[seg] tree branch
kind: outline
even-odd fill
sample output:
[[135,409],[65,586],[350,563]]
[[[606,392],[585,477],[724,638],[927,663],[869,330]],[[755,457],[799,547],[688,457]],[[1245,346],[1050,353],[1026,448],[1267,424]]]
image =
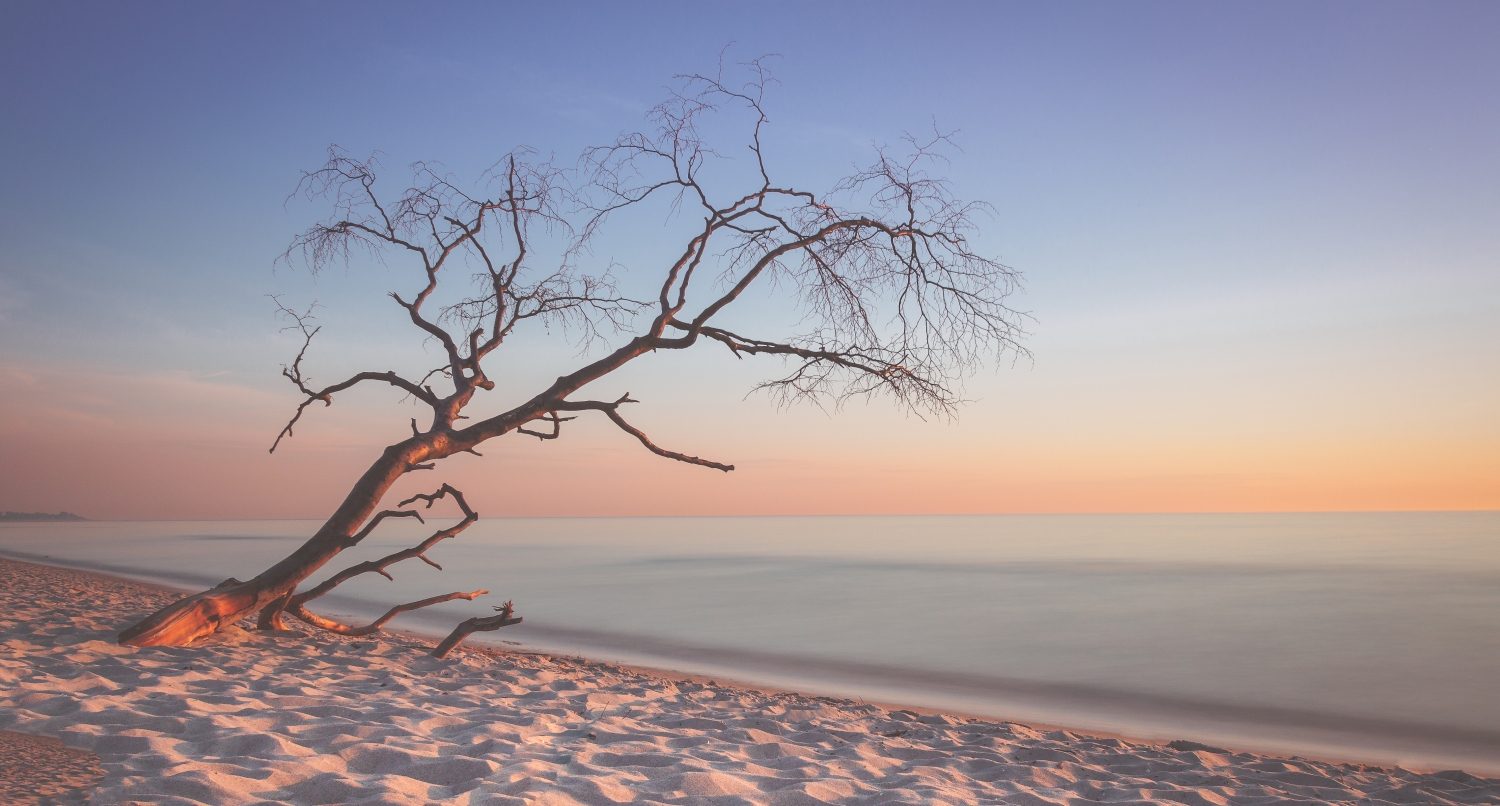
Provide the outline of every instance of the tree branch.
[[561,417],[554,412],[550,412],[539,419],[551,423],[552,428],[550,432],[542,432],[522,427],[516,428],[516,433],[535,437],[542,441],[556,439],[560,436],[560,426],[562,422],[570,421],[576,419],[572,417]]
[[311,326],[313,305],[305,311],[299,312],[283,304],[274,294],[271,298],[281,314],[293,320],[293,324],[283,330],[297,329],[304,337],[302,345],[291,364],[283,366],[282,374],[306,396],[268,450],[274,453],[282,439],[293,435],[293,429],[308,406],[316,401],[331,407],[333,395],[366,381],[382,382],[397,388],[434,408],[440,403],[430,391],[402,377],[393,371],[380,372],[368,371],[359,373],[341,382],[319,389],[310,388],[310,380],[302,370],[302,362],[313,338],[322,328]]
[[[461,492],[445,483],[434,493],[416,495],[398,504],[403,507],[418,500],[425,500],[427,509],[443,497],[452,497],[464,513],[463,519],[453,526],[437,531],[416,546],[346,568],[306,591],[293,594],[281,607],[287,612],[311,624],[345,634],[363,634],[374,631],[399,612],[454,598],[471,598],[485,592],[480,591],[470,595],[454,594],[394,608],[381,619],[365,628],[353,628],[311,613],[306,608],[307,603],[328,593],[339,585],[363,574],[376,573],[390,580],[394,579],[387,569],[396,563],[415,558],[439,570],[441,566],[426,555],[427,551],[442,541],[455,536],[477,521],[478,516],[467,504]],[[355,535],[348,540],[348,547],[357,544],[387,517],[414,517],[421,521],[421,515],[413,510],[385,510],[375,516]]]
[[634,437],[645,447],[654,454],[677,461],[727,472],[734,470],[734,466],[662,448],[656,445],[645,433],[631,425],[619,414],[618,409],[622,404],[639,402],[629,397],[628,393],[612,403],[599,401],[562,401],[555,407],[559,410],[576,411],[592,410],[602,412],[619,428]]
[[[940,381],[916,371],[901,361],[899,356],[889,355],[880,349],[845,346],[832,349],[825,347],[814,348],[787,343],[747,338],[720,328],[704,326],[697,329],[703,336],[722,343],[737,357],[759,354],[789,356],[803,359],[803,363],[792,374],[777,380],[763,382],[758,388],[783,389],[788,398],[812,397],[817,395],[831,374],[820,367],[832,366],[849,372],[854,379],[845,387],[841,396],[865,395],[884,389],[894,398],[915,408],[919,401],[937,411],[949,411],[959,403],[957,395]],[[691,330],[693,326],[674,319],[669,326],[681,330]]]
[[451,497],[465,515],[465,520],[475,520],[479,517],[468,505],[462,493],[450,485],[445,483],[433,493],[429,494],[418,493],[398,503],[398,505],[403,507],[420,500],[425,502],[424,509],[430,509],[433,504],[445,497]]
[[412,510],[384,510],[372,517],[359,531],[349,538],[347,542],[348,548],[356,545],[371,533],[385,519],[389,517],[407,517],[414,518],[420,523],[425,523],[422,514]]
[[293,602],[287,606],[286,612],[311,625],[332,632],[348,636],[362,636],[377,632],[388,622],[399,614],[445,602],[457,600],[472,600],[489,592],[481,589],[467,592],[454,592],[394,606],[383,615],[369,624],[361,626],[350,625],[309,611],[304,605]]
[[432,655],[438,658],[444,658],[469,635],[477,631],[489,631],[522,623],[523,619],[518,616],[513,616],[513,603],[508,601],[502,606],[496,607],[497,615],[489,617],[473,617],[462,622],[433,650]]

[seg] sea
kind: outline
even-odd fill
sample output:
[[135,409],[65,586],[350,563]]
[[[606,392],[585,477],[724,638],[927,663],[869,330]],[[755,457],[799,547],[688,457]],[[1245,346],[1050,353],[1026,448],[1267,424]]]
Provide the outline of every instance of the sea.
[[[442,572],[413,559],[393,568],[394,582],[369,574],[315,603],[327,615],[370,619],[393,604],[451,591],[487,588],[489,596],[403,615],[390,626],[435,635],[510,599],[525,623],[470,639],[681,671],[835,697],[1159,740],[1185,739],[1215,746],[1363,762],[1500,774],[1500,512],[1398,513],[600,518],[487,518],[430,551]],[[313,534],[313,520],[0,523],[0,554],[192,588],[253,576]],[[434,518],[426,525],[391,521],[314,577],[406,547],[449,522]]]

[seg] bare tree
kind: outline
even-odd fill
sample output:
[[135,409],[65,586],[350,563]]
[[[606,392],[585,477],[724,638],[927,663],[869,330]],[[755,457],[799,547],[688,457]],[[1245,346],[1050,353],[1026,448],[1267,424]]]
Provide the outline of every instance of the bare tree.
[[[346,580],[414,557],[433,564],[425,552],[478,519],[460,492],[446,485],[383,511],[377,506],[399,478],[508,433],[555,440],[575,417],[601,416],[660,457],[727,472],[733,465],[663,447],[624,416],[630,395],[580,396],[583,390],[648,352],[715,346],[738,358],[768,356],[781,359],[782,370],[758,386],[786,402],[884,395],[915,411],[947,414],[960,402],[956,385],[963,373],[990,358],[1025,352],[1018,342],[1024,317],[1005,304],[1018,279],[1013,270],[976,251],[969,241],[984,205],[954,200],[945,181],[928,173],[948,143],[944,135],[906,139],[900,154],[878,150],[873,163],[820,193],[775,181],[764,149],[766,72],[754,61],[742,87],[719,76],[685,76],[676,94],[649,114],[653,127],[586,152],[578,169],[564,172],[522,151],[497,162],[488,193],[471,195],[428,166],[417,165],[413,185],[392,199],[377,190],[376,165],[332,149],[327,165],[304,176],[299,191],[332,202],[332,216],[296,237],[287,256],[305,259],[314,271],[365,249],[401,257],[416,269],[417,290],[389,295],[406,319],[441,351],[441,364],[416,380],[388,371],[363,371],[328,386],[312,385],[301,365],[317,330],[308,315],[282,307],[303,337],[302,348],[283,372],[303,398],[271,449],[291,436],[308,410],[361,383],[392,386],[430,410],[430,422],[411,421],[411,436],[384,448],[320,529],[301,547],[250,581],[231,580],[170,605],[120,633],[120,642],[133,645],[186,644],[255,613],[262,628],[279,627],[286,614],[334,632],[358,634],[375,630],[399,612],[454,599],[471,599],[485,591],[457,592],[398,606],[372,624],[356,628],[311,612],[307,604]],[[542,324],[623,342],[578,366],[507,411],[467,423],[463,412],[478,394],[496,388],[485,362],[518,328]],[[623,297],[610,276],[578,269],[585,245],[620,211],[660,201],[694,224],[681,249],[663,260],[653,300]],[[386,518],[422,517],[408,505],[446,497],[458,504],[465,517],[410,549],[351,567],[304,591],[299,585],[337,554],[356,545]],[[723,326],[727,311],[758,287],[769,287],[803,322],[800,334],[741,332]],[[713,114],[743,116],[747,155],[731,159],[710,148],[702,124]],[[537,270],[533,246],[544,229],[572,244],[550,268]],[[508,601],[496,617],[468,620],[443,644],[443,653],[470,632],[518,622]],[[473,295],[440,306],[434,293],[462,281],[464,264],[481,268]],[[739,176],[734,193],[720,190]]]

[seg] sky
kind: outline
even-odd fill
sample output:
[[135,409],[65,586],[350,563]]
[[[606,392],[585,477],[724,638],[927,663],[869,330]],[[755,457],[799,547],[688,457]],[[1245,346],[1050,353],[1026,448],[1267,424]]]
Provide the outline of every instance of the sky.
[[[564,161],[643,123],[679,74],[773,53],[766,150],[778,177],[824,188],[909,131],[956,130],[948,174],[956,195],[993,204],[975,244],[1026,277],[1013,305],[1030,313],[1029,357],[975,368],[957,419],[919,419],[886,402],[786,409],[747,390],[779,368],[706,349],[649,357],[590,391],[639,398],[630,416],[662,445],[736,464],[728,475],[658,459],[606,423],[579,421],[554,443],[509,436],[437,470],[489,515],[626,515],[1500,509],[1500,109],[1493,86],[1500,69],[1500,6],[1493,3],[820,3],[696,4],[14,3],[0,32],[0,155],[0,510],[71,511],[102,519],[324,517],[385,444],[404,437],[413,408],[379,389],[350,393],[312,413],[274,456],[266,450],[299,399],[278,372],[297,350],[267,295],[301,306],[316,301],[323,329],[307,360],[315,379],[423,363],[425,346],[383,293],[414,286],[410,265],[366,259],[315,276],[274,260],[325,208],[287,196],[332,144],[379,157],[396,180],[414,160],[437,161],[456,178],[471,178],[521,144]],[[581,359],[577,344],[540,332],[508,346],[490,411],[525,397]],[[603,232],[592,256],[625,263],[632,279],[651,278],[681,246],[679,219]],[[772,322],[786,313],[768,298],[750,309]],[[431,472],[397,486],[398,494],[435,486]]]

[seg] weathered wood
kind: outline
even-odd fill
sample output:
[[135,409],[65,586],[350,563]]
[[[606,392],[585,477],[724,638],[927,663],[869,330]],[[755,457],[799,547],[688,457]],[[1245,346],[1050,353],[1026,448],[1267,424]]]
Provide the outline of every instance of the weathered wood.
[[387,448],[354,485],[338,509],[309,540],[295,551],[251,580],[223,585],[182,599],[152,614],[119,634],[118,642],[130,646],[186,645],[216,632],[221,626],[233,623],[290,594],[297,585],[346,548],[389,489],[405,472],[414,457],[428,458],[431,447],[413,438]]
[[[398,506],[406,506],[418,500],[425,500],[427,508],[443,497],[452,497],[464,514],[463,520],[453,526],[437,531],[416,546],[346,568],[310,589],[294,594],[287,603],[287,608],[300,606],[331,591],[340,584],[366,573],[376,573],[390,580],[394,579],[387,569],[393,565],[408,559],[418,559],[438,570],[442,570],[442,566],[426,556],[426,552],[442,541],[456,536],[478,520],[478,516],[467,503],[461,492],[445,483],[440,489],[430,495],[419,494],[402,501]],[[356,543],[369,532],[380,519],[388,515],[422,517],[415,510],[387,511],[378,514],[352,542]]]
[[[413,325],[442,349],[443,362],[415,380],[390,371],[363,371],[328,386],[311,384],[302,364],[318,330],[311,313],[276,304],[302,336],[301,348],[283,372],[302,398],[271,449],[292,437],[304,414],[330,406],[347,390],[368,385],[396,389],[430,410],[431,420],[411,418],[411,436],[386,448],[359,478],[333,514],[301,547],[254,578],[185,597],[121,632],[119,642],[137,646],[190,643],[258,611],[261,628],[280,628],[283,613],[303,614],[306,601],[349,577],[423,554],[422,547],[349,569],[298,599],[297,587],[339,552],[355,545],[381,521],[401,511],[375,512],[400,477],[509,433],[558,440],[568,413],[596,412],[658,457],[728,472],[734,465],[663,447],[623,417],[619,407],[633,399],[575,400],[572,396],[642,356],[716,342],[738,357],[765,355],[791,362],[790,372],[759,385],[786,401],[888,395],[911,409],[949,413],[961,400],[949,384],[971,366],[1020,348],[1026,316],[1005,305],[1019,277],[1011,268],[974,251],[970,238],[982,206],[952,198],[943,179],[925,174],[947,137],[911,141],[905,158],[877,151],[877,161],[822,195],[773,182],[759,142],[767,118],[760,102],[769,76],[753,61],[745,87],[727,87],[720,79],[693,75],[652,117],[661,129],[631,134],[584,153],[584,170],[575,174],[517,152],[495,164],[496,192],[471,196],[431,169],[418,167],[413,185],[395,199],[376,191],[376,163],[351,158],[334,147],[324,168],[306,173],[296,192],[333,201],[332,214],[295,238],[286,255],[302,254],[313,271],[366,249],[391,251],[411,259],[420,288],[389,295]],[[607,272],[586,274],[570,263],[607,218],[622,210],[673,195],[703,216],[701,229],[664,262],[656,301],[621,296]],[[507,399],[525,402],[472,421],[463,412],[478,393],[496,389],[483,360],[522,325],[577,328],[589,336],[619,331],[629,336],[532,393],[508,387]],[[748,113],[750,154],[761,178],[744,193],[722,196],[698,180],[703,156],[714,152],[695,121],[723,105]],[[718,327],[720,314],[765,285],[791,290],[786,303],[807,313],[805,335],[741,334]],[[539,226],[573,234],[561,266],[536,267],[527,233]],[[483,269],[478,294],[436,310],[440,278],[471,276],[470,266]],[[466,621],[445,641],[445,653],[470,633],[520,622],[507,611],[500,616]],[[701,279],[706,266],[723,266],[723,283]]]
[[300,603],[288,604],[287,612],[312,625],[328,631],[348,636],[363,636],[377,632],[394,617],[402,613],[445,602],[457,600],[471,600],[489,592],[482,589],[468,592],[454,592],[394,606],[383,615],[370,624],[361,626],[350,625],[309,611]]
[[462,622],[433,650],[432,655],[438,658],[446,657],[449,653],[471,634],[478,631],[489,631],[521,623],[524,619],[513,615],[513,603],[508,601],[502,606],[495,609],[499,611],[494,617],[473,617]]

